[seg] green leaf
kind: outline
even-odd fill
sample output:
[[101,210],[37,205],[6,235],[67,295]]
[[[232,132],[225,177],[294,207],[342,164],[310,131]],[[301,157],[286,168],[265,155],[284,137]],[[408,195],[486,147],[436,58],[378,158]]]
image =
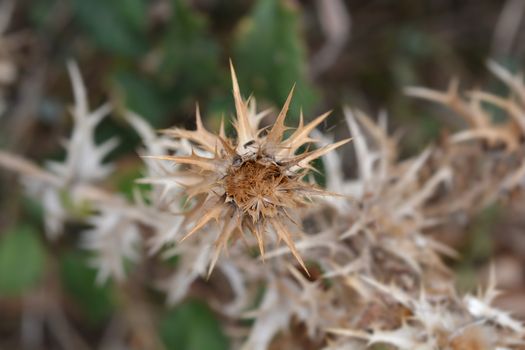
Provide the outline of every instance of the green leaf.
[[26,214],[30,222],[43,222],[44,212],[42,202],[32,197],[26,196],[22,196],[22,204],[24,213]]
[[188,301],[171,310],[165,315],[160,324],[160,333],[167,349],[180,350],[199,350],[203,349],[210,350],[225,350],[229,349],[228,340],[220,328],[220,324],[206,304],[199,301]]
[[263,97],[277,105],[282,105],[294,83],[296,87],[291,107],[291,115],[297,119],[301,107],[308,113],[317,98],[316,93],[306,78],[306,56],[303,42],[299,30],[299,14],[289,1],[273,0],[258,0],[249,18],[241,23],[238,40],[235,46],[235,64],[243,90],[249,93],[253,92],[256,96]]
[[493,256],[493,250],[492,233],[500,218],[502,213],[502,209],[500,205],[496,203],[485,208],[472,220],[468,229],[466,245],[460,251],[462,257],[455,269],[457,277],[457,283],[459,291],[471,291],[475,289],[478,282],[477,275],[477,267],[489,261],[490,257]]
[[121,167],[119,171],[114,173],[114,175],[110,177],[110,182],[116,185],[117,190],[118,188],[118,193],[122,194],[131,201],[133,200],[135,190],[151,190],[151,185],[137,184],[136,180],[144,177],[144,168],[143,164],[139,163],[134,163],[124,167]]
[[96,285],[96,271],[88,266],[88,255],[82,252],[70,252],[62,256],[60,260],[60,275],[63,286],[65,290],[79,306],[86,316],[89,321],[93,324],[98,324],[108,318],[112,313],[115,308],[115,302],[111,287],[107,285],[103,286]]
[[137,113],[144,118],[155,127],[162,127],[164,118],[170,109],[171,103],[162,90],[151,79],[147,79],[134,73],[126,71],[120,71],[114,75],[113,81],[122,93],[124,98],[123,104],[129,109]]
[[57,0],[34,0],[29,8],[29,17],[33,24],[38,28],[39,32],[49,30],[52,26],[53,11],[56,7]]
[[172,85],[180,99],[209,89],[210,85],[218,82],[218,71],[219,47],[207,31],[206,23],[203,18],[189,8],[183,0],[171,0],[173,14],[167,29],[167,33],[161,44],[162,59],[158,74],[165,85]]
[[145,51],[147,41],[145,36],[146,18],[146,3],[142,0],[72,0],[74,13],[79,23],[94,42],[101,48],[109,52],[126,56],[137,56]]
[[40,240],[37,236],[37,232],[31,226],[19,226],[1,236],[0,245],[0,294],[7,295],[16,295],[25,292],[36,284],[37,284],[43,273],[45,261],[45,254],[44,249]]
[[146,30],[147,20],[146,16],[147,14],[147,1],[141,0],[112,0],[111,2],[114,4],[122,19],[130,29],[140,33]]

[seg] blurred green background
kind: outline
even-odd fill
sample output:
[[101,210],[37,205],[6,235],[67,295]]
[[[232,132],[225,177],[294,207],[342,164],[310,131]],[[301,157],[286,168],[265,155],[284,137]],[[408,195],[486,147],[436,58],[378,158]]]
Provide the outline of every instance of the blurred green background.
[[[60,140],[68,136],[72,121],[68,111],[73,99],[65,64],[70,59],[77,61],[85,79],[92,108],[108,100],[118,108],[99,126],[98,135],[101,141],[117,134],[121,145],[109,156],[118,166],[106,186],[129,195],[134,179],[140,176],[142,167],[135,151],[139,145],[138,137],[122,119],[124,109],[134,110],[155,127],[184,126],[193,129],[195,103],[199,103],[208,127],[217,131],[221,116],[229,118],[233,110],[228,63],[231,58],[235,66],[244,96],[255,95],[260,108],[281,106],[294,83],[296,87],[289,120],[292,124],[297,122],[301,108],[308,120],[327,110],[335,111],[322,130],[341,138],[346,132],[340,106],[347,105],[362,109],[374,116],[384,109],[389,112],[391,129],[403,132],[402,154],[412,154],[438,138],[443,129],[457,127],[457,120],[429,104],[415,102],[403,96],[403,86],[420,85],[444,90],[452,77],[460,77],[464,87],[483,85],[495,90],[502,89],[489,76],[485,67],[486,58],[492,57],[510,68],[522,67],[525,48],[522,26],[504,36],[499,29],[506,20],[504,8],[513,1],[487,0],[377,0],[347,1],[317,0],[17,0],[6,35],[17,44],[10,54],[18,69],[17,81],[6,88],[7,109],[0,121],[0,147],[43,163],[44,159],[62,158]],[[94,283],[95,273],[87,263],[89,256],[77,248],[76,241],[83,226],[71,222],[66,236],[54,243],[46,242],[42,234],[42,213],[37,203],[23,196],[15,177],[2,171],[0,189],[0,349],[21,348],[19,326],[33,306],[46,300],[42,293],[56,293],[65,314],[55,316],[67,318],[91,347],[104,337],[104,330],[119,322],[118,317],[130,317],[129,304],[139,299],[152,317],[150,326],[138,325],[136,338],[130,343],[145,344],[152,330],[159,338],[155,346],[171,349],[227,349],[229,345],[218,320],[202,301],[190,300],[174,308],[165,308],[161,294],[154,289],[151,281],[136,281],[124,286],[109,284],[98,288]],[[457,246],[466,252],[467,263],[459,267],[469,288],[476,265],[486,261],[493,251],[490,239],[490,228],[499,218],[498,209],[492,209],[471,228],[487,237],[480,242],[473,233]]]

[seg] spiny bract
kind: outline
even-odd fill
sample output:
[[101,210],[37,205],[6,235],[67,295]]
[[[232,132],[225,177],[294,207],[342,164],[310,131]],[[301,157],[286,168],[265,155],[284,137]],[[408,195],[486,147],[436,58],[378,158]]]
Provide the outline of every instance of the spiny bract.
[[234,241],[243,236],[244,232],[249,232],[255,236],[260,253],[264,258],[265,238],[270,230],[275,233],[278,241],[283,240],[305,271],[306,267],[294,244],[289,227],[293,222],[294,210],[305,205],[313,195],[325,195],[330,194],[310,183],[306,183],[302,180],[311,168],[310,162],[349,141],[345,140],[315,150],[296,155],[296,151],[302,146],[315,141],[308,136],[330,113],[326,113],[304,126],[302,116],[298,127],[288,138],[284,138],[284,132],[288,129],[284,124],[293,91],[289,95],[273,126],[269,130],[259,127],[260,121],[268,112],[256,113],[254,100],[245,101],[241,96],[233,65],[231,71],[236,112],[236,118],[233,123],[237,136],[236,141],[227,137],[222,122],[218,136],[205,130],[198,107],[196,113],[196,131],[190,131],[176,128],[163,131],[168,135],[189,141],[195,146],[190,156],[149,156],[156,159],[172,161],[182,166],[175,172],[169,175],[173,181],[183,186],[192,208],[185,214],[186,224],[191,227],[182,240],[198,232],[214,219],[221,228],[215,243],[215,252],[209,270],[211,272],[222,250],[230,240]]

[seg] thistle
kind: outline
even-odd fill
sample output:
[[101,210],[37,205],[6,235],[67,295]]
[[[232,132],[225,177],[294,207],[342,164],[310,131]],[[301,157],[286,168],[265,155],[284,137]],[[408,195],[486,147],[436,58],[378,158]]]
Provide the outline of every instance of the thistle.
[[314,141],[309,135],[330,113],[325,113],[304,126],[302,115],[297,129],[288,138],[284,138],[284,132],[288,129],[284,123],[293,92],[293,87],[272,128],[259,128],[259,122],[268,112],[256,113],[254,100],[246,101],[242,98],[233,66],[231,72],[236,112],[236,118],[233,123],[236,133],[236,140],[226,136],[222,122],[218,136],[205,129],[198,107],[196,113],[196,131],[189,131],[176,128],[164,131],[170,136],[190,141],[194,147],[190,156],[149,156],[155,159],[172,161],[179,165],[178,170],[170,175],[171,180],[183,186],[191,208],[185,215],[185,225],[190,228],[182,241],[202,230],[214,219],[220,229],[215,244],[214,255],[208,272],[211,272],[221,252],[230,241],[234,242],[249,232],[255,237],[260,253],[263,259],[267,236],[274,232],[278,242],[283,241],[304,270],[308,273],[305,265],[294,244],[290,227],[294,222],[294,211],[308,204],[313,196],[326,195],[331,194],[313,184],[305,182],[304,178],[312,168],[310,162],[349,141],[345,140],[311,151],[296,154],[299,148]]

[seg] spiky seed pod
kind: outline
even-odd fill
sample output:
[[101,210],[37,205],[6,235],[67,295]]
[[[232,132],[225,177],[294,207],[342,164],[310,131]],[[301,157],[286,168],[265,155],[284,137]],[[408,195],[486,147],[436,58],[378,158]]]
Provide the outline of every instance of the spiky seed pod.
[[295,153],[300,147],[313,141],[309,136],[310,132],[326,118],[329,113],[323,114],[305,126],[302,117],[297,129],[285,140],[283,133],[288,129],[284,124],[293,91],[289,95],[273,126],[265,135],[265,128],[258,127],[260,121],[267,113],[256,113],[254,103],[242,99],[233,65],[231,71],[236,112],[236,118],[233,123],[237,136],[236,140],[228,138],[225,134],[223,123],[218,136],[205,130],[198,107],[196,113],[196,131],[177,129],[165,130],[166,134],[191,141],[195,148],[190,156],[150,156],[155,159],[172,161],[181,166],[179,171],[172,174],[172,180],[179,183],[185,187],[185,194],[193,201],[191,210],[186,214],[186,224],[191,227],[182,240],[187,238],[200,231],[212,220],[216,221],[220,229],[209,271],[211,272],[221,252],[227,245],[229,241],[235,241],[247,232],[251,233],[255,238],[262,257],[264,257],[266,235],[271,231],[275,233],[278,241],[284,241],[303,269],[308,272],[305,265],[294,244],[289,226],[294,223],[294,210],[307,204],[313,196],[330,194],[320,188],[303,180],[311,169],[310,162],[349,141],[345,140],[315,150],[297,155]]

